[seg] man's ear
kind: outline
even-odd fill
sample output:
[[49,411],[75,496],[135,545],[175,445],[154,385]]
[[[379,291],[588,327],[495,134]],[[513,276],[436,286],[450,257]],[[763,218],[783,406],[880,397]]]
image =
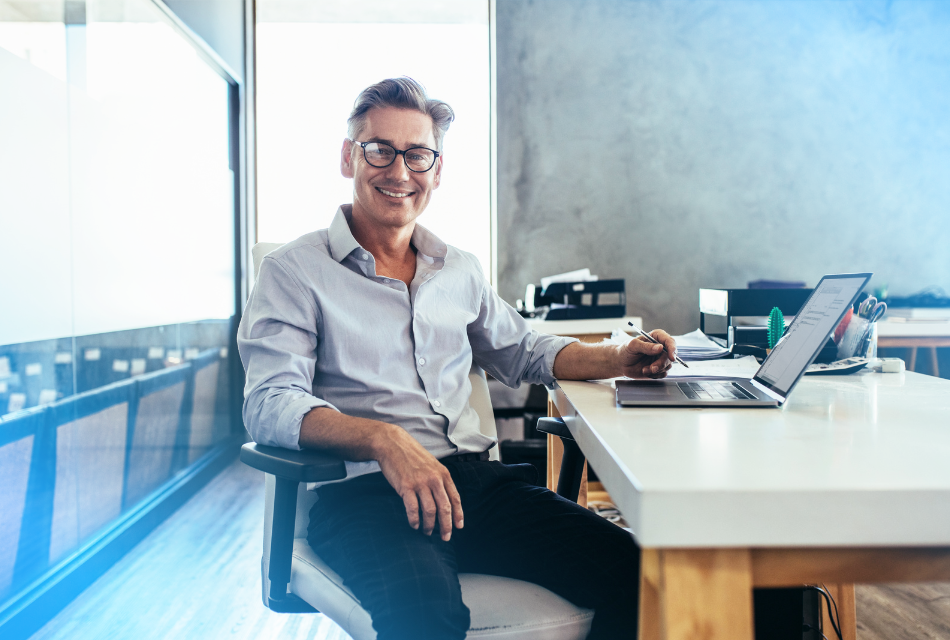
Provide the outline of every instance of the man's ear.
[[443,162],[444,155],[440,154],[436,161],[435,167],[433,169],[435,173],[433,185],[433,189],[438,188],[441,182],[441,177]]
[[354,169],[352,159],[352,153],[353,145],[352,141],[348,139],[344,139],[343,146],[341,152],[341,174],[346,178],[354,178]]

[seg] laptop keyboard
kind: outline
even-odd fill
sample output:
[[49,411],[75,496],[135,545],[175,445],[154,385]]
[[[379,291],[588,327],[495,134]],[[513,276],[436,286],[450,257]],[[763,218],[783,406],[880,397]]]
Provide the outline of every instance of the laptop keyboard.
[[695,400],[703,400],[736,399],[745,400],[749,399],[754,400],[755,396],[744,389],[737,383],[732,382],[679,382],[677,385],[687,398]]

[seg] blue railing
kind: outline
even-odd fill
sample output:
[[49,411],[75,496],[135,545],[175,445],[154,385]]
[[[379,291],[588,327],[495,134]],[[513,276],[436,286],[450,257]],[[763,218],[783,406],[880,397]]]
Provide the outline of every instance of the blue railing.
[[113,521],[231,433],[226,399],[221,397],[227,372],[220,348],[208,349],[185,363],[113,383],[41,406],[23,410],[0,417],[0,602],[55,565]]

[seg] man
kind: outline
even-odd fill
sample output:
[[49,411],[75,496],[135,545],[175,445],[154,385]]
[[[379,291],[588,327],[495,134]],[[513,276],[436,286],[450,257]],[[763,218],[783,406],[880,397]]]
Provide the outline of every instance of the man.
[[470,406],[468,372],[473,361],[510,387],[526,382],[552,384],[555,379],[597,379],[621,375],[663,377],[671,365],[676,343],[662,330],[653,333],[662,345],[635,339],[626,346],[588,345],[531,331],[525,321],[493,292],[474,257],[449,246],[416,223],[440,182],[443,168],[442,139],[455,115],[446,103],[428,99],[422,86],[409,78],[387,79],[362,91],[355,104],[341,155],[341,173],[354,181],[352,205],[341,206],[329,229],[310,233],[266,256],[239,330],[238,345],[247,373],[244,419],[251,436],[259,443],[296,449],[304,447],[328,450],[347,460],[348,479],[321,487],[311,516],[310,545],[343,579],[371,616],[379,639],[464,638],[470,615],[461,599],[458,572],[497,574],[537,583],[596,613],[590,638],[630,637],[636,628],[639,551],[626,531],[535,484],[534,468],[488,461],[487,451],[496,443],[479,432],[477,416]]

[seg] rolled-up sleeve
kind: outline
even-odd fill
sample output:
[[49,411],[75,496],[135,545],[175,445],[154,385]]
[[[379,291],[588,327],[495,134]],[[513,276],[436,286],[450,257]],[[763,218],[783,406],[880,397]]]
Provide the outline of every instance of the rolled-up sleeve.
[[271,257],[266,257],[262,263],[258,280],[247,304],[238,332],[237,340],[240,356],[246,372],[243,412],[244,423],[253,440],[260,444],[298,450],[302,417],[314,408],[324,406],[336,409],[329,403],[313,395],[312,383],[317,359],[316,350],[319,338],[318,313],[312,296],[307,295],[290,273]]
[[532,330],[525,319],[514,309],[502,300],[486,282],[482,289],[477,319],[468,326],[469,341],[472,347],[474,361],[498,380],[507,386],[514,388],[525,382],[552,386],[554,382],[554,361],[558,353],[569,344],[577,342],[576,338],[553,336]]

